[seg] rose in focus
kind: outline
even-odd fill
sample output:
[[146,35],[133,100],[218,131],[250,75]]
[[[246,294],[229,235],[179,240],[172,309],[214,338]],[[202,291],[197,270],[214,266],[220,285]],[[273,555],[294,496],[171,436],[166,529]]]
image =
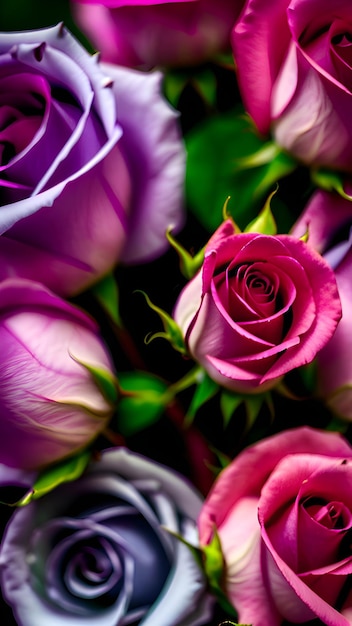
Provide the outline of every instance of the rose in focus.
[[111,358],[103,342],[96,324],[87,314],[58,297],[38,283],[22,279],[10,279],[0,282],[0,338],[1,348],[0,387],[1,393],[0,422],[0,462],[16,468],[35,469],[56,461],[85,447],[103,430],[113,413],[112,401],[104,396],[91,371],[96,370],[111,378],[114,374]]
[[293,231],[299,237],[305,229],[309,232],[308,244],[320,252],[333,269],[335,274],[342,306],[342,318],[333,337],[320,352],[317,357],[317,385],[316,392],[324,399],[331,410],[341,418],[352,421],[352,368],[351,364],[352,342],[352,314],[351,310],[352,294],[351,278],[352,266],[352,228],[351,203],[337,194],[317,191],[295,225]]
[[165,232],[170,224],[181,225],[184,166],[184,151],[177,120],[177,115],[162,98],[160,91],[161,73],[144,74],[112,66],[100,66],[63,27],[59,26],[38,31],[0,34],[0,78],[1,88],[0,109],[0,278],[19,276],[42,282],[61,295],[72,295],[89,286],[113,268],[117,261],[144,262],[164,252],[167,246]]
[[13,609],[17,623],[21,626],[59,626],[89,624],[93,626],[118,626],[133,623],[142,626],[195,626],[207,623],[210,616],[211,600],[207,597],[205,581],[190,549],[168,531],[176,533],[194,545],[199,545],[196,522],[202,502],[195,490],[185,480],[170,469],[121,448],[104,451],[98,461],[92,462],[88,470],[79,480],[59,487],[55,491],[17,511],[10,520],[3,540],[0,557],[1,569],[1,588],[7,601]]
[[149,66],[184,66],[193,65],[211,59],[214,55],[230,48],[230,32],[242,6],[243,0],[169,0],[143,0],[136,2],[136,0],[72,0],[72,7],[78,23],[101,52],[103,60],[132,67]]
[[352,7],[349,0],[318,0],[275,0],[269,3],[264,0],[247,0],[244,10],[232,34],[233,51],[238,69],[239,82],[245,105],[260,131],[265,134],[271,130],[277,143],[307,164],[337,168],[352,172],[352,122],[350,113],[352,97]]
[[320,431],[304,427],[284,432],[262,441],[243,451],[218,477],[204,505],[199,519],[200,539],[203,546],[210,542],[215,527],[219,534],[226,565],[225,576],[226,592],[239,614],[239,622],[259,626],[279,626],[285,619],[290,623],[302,623],[318,618],[327,626],[349,626],[352,618],[352,596],[350,582],[352,570],[352,555],[350,541],[352,526],[352,448],[339,434]]
[[233,222],[229,219],[220,226],[206,246],[204,262],[200,272],[187,284],[181,293],[175,307],[174,316],[183,333],[187,347],[192,357],[201,364],[211,377],[221,385],[239,392],[260,392],[272,387],[289,371],[310,362],[331,337],[335,330],[341,315],[340,303],[333,271],[322,257],[300,240],[288,235],[271,236],[254,233],[237,233]]

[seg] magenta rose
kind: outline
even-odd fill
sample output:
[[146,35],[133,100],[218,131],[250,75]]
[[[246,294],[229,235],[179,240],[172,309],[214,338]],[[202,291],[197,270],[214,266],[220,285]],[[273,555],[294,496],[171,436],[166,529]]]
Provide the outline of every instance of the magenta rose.
[[339,417],[352,421],[352,363],[351,359],[352,349],[352,246],[351,231],[352,225],[351,202],[336,194],[318,191],[314,195],[294,227],[293,232],[300,236],[305,229],[309,233],[308,244],[320,252],[331,266],[335,274],[342,306],[342,318],[334,335],[317,356],[317,393]]
[[74,453],[86,446],[104,429],[112,415],[114,409],[111,398],[107,398],[91,372],[92,368],[112,378],[114,370],[111,358],[103,342],[96,324],[86,313],[63,300],[38,283],[22,279],[8,279],[0,283],[0,462],[16,468],[36,469]]
[[132,67],[145,66],[180,66],[196,64],[207,60],[216,54],[230,48],[230,36],[231,30],[243,4],[243,0],[167,0],[100,0],[72,0],[74,13],[80,26],[92,40],[97,49],[101,51],[104,60]]
[[184,170],[184,152],[176,115],[160,94],[161,73],[146,74],[111,66],[100,66],[62,26],[38,31],[0,34],[0,79],[1,87],[0,110],[0,279],[17,275],[42,282],[61,295],[71,295],[87,287],[113,268],[117,261],[144,262],[164,252],[167,246],[165,231],[171,223],[180,226],[182,219],[182,194]]
[[229,219],[220,226],[206,246],[204,262],[200,272],[184,288],[176,304],[174,318],[181,328],[188,349],[192,357],[201,364],[211,377],[221,385],[240,392],[262,391],[274,386],[288,371],[311,361],[331,337],[335,330],[341,315],[340,304],[334,274],[326,261],[302,241],[290,235],[271,236],[254,233],[236,233],[233,222]]
[[244,10],[233,32],[232,41],[242,95],[247,109],[261,132],[265,134],[270,130],[278,144],[306,163],[352,171],[352,119],[350,113],[352,98],[352,8],[350,0],[274,0],[269,3],[265,0],[247,0]]
[[[200,496],[184,478],[170,469],[122,448],[105,450],[98,461],[92,462],[79,480],[65,484],[43,497],[16,511],[9,523],[2,542],[0,557],[1,588],[5,598],[13,610],[18,626],[199,626],[209,623],[213,603],[207,592],[206,580],[190,548],[183,543],[182,539],[197,547],[199,543],[196,521],[202,504]],[[0,466],[0,483],[6,483],[6,470]],[[15,482],[24,483],[23,477],[18,476]]]
[[220,474],[203,506],[199,519],[200,541],[205,546],[211,539],[215,529],[219,534],[225,561],[225,591],[239,614],[237,621],[255,626],[279,626],[285,619],[290,623],[304,623],[317,618],[329,626],[350,626],[352,618],[352,594],[351,590],[352,556],[350,541],[352,526],[352,448],[339,434],[320,431],[305,427],[280,433],[246,449]]

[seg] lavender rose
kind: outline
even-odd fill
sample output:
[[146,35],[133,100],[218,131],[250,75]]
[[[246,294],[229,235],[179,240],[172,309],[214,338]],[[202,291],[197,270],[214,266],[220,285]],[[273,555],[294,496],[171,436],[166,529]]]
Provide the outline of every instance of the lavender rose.
[[306,428],[301,428],[280,433],[246,449],[220,474],[203,506],[199,519],[200,539],[203,545],[209,543],[215,528],[219,534],[226,564],[225,585],[227,595],[239,613],[239,622],[256,626],[280,626],[281,622],[304,623],[319,618],[323,624],[330,626],[350,626],[352,617],[352,597],[351,590],[352,558],[350,538],[352,527],[352,448],[340,435]]
[[293,232],[299,235],[305,230],[309,232],[308,244],[320,252],[333,269],[335,274],[342,306],[342,318],[334,335],[317,356],[317,387],[316,392],[339,417],[352,421],[352,367],[351,362],[352,340],[352,316],[351,312],[352,292],[351,284],[352,268],[352,225],[351,202],[336,194],[318,191],[314,195],[294,227]]
[[232,27],[243,5],[243,0],[168,0],[72,0],[72,7],[78,23],[102,53],[104,60],[132,67],[147,66],[180,66],[196,64],[207,60],[216,54],[230,48],[230,35]]
[[288,235],[267,236],[256,233],[237,233],[232,220],[227,220],[217,230],[206,246],[204,262],[200,272],[188,283],[181,293],[175,307],[174,318],[181,328],[190,353],[219,384],[240,392],[251,392],[262,391],[274,386],[285,373],[312,360],[333,334],[341,315],[340,304],[334,274],[326,261],[299,239]]
[[63,27],[58,26],[38,31],[0,34],[0,76],[1,88],[0,111],[0,279],[15,275],[41,281],[61,295],[71,295],[87,287],[111,269],[118,260],[129,262],[145,262],[164,252],[166,248],[165,232],[170,223],[180,227],[182,220],[182,193],[184,169],[184,150],[180,137],[176,114],[163,99],[160,92],[161,73],[144,74],[112,66],[100,66]]
[[100,460],[92,463],[85,474],[78,481],[64,485],[42,498],[15,512],[5,532],[0,555],[1,585],[5,598],[13,609],[17,623],[21,626],[79,626],[89,623],[93,626],[123,626],[129,624],[144,626],[195,626],[207,623],[210,616],[210,602],[205,592],[205,581],[190,549],[166,530],[179,534],[194,545],[198,543],[196,520],[202,504],[200,497],[184,479],[169,469],[124,449],[112,449],[103,452]]
[[352,124],[350,112],[351,107],[352,63],[352,7],[349,0],[274,0],[269,3],[265,0],[247,0],[244,10],[233,32],[232,41],[242,95],[247,109],[262,133],[267,133],[270,129],[278,143],[305,163],[352,171]]
[[1,346],[0,365],[0,462],[18,468],[35,469],[60,459],[79,450],[89,444],[105,427],[113,412],[112,402],[103,393],[86,366],[105,372],[108,377],[114,375],[111,358],[103,342],[96,324],[87,314],[58,297],[38,283],[22,279],[9,279],[0,283],[0,342]]

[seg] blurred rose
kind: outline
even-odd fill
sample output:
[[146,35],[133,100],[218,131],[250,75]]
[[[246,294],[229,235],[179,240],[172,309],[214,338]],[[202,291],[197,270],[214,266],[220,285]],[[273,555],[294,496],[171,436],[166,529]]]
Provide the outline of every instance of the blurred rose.
[[15,512],[9,523],[1,548],[1,585],[4,596],[13,609],[18,625],[25,626],[79,626],[86,624],[93,626],[123,626],[129,624],[144,626],[195,626],[207,623],[210,616],[210,604],[205,592],[205,581],[190,549],[165,529],[178,534],[194,545],[198,544],[196,521],[202,503],[197,493],[184,479],[169,469],[123,449],[103,451],[101,459],[91,464],[87,472],[77,481],[63,485],[44,497]]
[[181,293],[175,308],[174,317],[181,328],[190,353],[219,384],[240,392],[262,391],[275,385],[285,373],[312,360],[333,334],[341,315],[340,304],[333,272],[323,259],[300,240],[288,235],[269,236],[255,233],[236,233],[233,222],[227,219],[219,228],[207,244],[203,267],[193,280],[188,283]]
[[110,66],[99,67],[96,57],[91,57],[62,26],[39,31],[20,33],[2,33],[0,37],[0,146],[1,169],[0,190],[0,279],[16,275],[41,281],[61,295],[70,295],[84,289],[110,270],[119,259],[128,262],[144,262],[164,252],[166,248],[165,232],[170,223],[180,226],[182,219],[181,205],[184,169],[184,149],[180,139],[176,114],[160,96],[161,73],[145,74]]
[[103,394],[84,364],[104,371],[111,376],[113,371],[111,359],[100,337],[96,323],[85,313],[50,292],[40,284],[20,279],[9,279],[0,283],[0,345],[0,462],[14,467],[35,469],[73,453],[90,443],[105,427],[113,412],[113,407]]
[[350,113],[352,101],[352,6],[349,0],[274,0],[269,3],[265,0],[247,0],[245,8],[234,30],[232,39],[235,58],[238,68],[239,81],[246,108],[262,133],[268,133],[270,128],[278,144],[307,164],[321,165],[352,171],[352,119]]
[[281,433],[244,450],[217,479],[204,505],[199,518],[200,542],[205,545],[210,541],[215,527],[219,534],[226,563],[225,582],[228,597],[239,612],[239,622],[256,626],[279,626],[285,619],[290,623],[302,623],[318,618],[325,624],[331,626],[349,626],[352,618],[352,595],[348,581],[352,571],[351,537],[352,523],[352,448],[340,435],[306,428],[300,428]]
[[317,388],[318,394],[325,399],[327,404],[338,416],[352,421],[352,363],[351,359],[352,349],[352,249],[352,223],[351,202],[336,194],[319,191],[314,194],[307,207],[295,225],[293,232],[300,236],[304,230],[308,230],[308,244],[320,251],[334,270],[342,306],[342,318],[334,335],[317,356],[318,375]]
[[230,48],[230,35],[232,27],[245,0],[168,0],[155,1],[151,0],[101,0],[72,0],[74,13],[80,26],[92,40],[97,49],[101,51],[104,60],[132,67],[147,66],[175,66],[193,65],[207,60],[219,53]]

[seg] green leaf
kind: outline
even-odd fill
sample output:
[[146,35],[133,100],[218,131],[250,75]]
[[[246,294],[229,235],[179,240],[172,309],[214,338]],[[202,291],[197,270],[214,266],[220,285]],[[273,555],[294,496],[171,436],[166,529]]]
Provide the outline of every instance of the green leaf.
[[246,227],[244,232],[260,233],[267,235],[277,235],[277,228],[276,223],[271,210],[271,200],[277,191],[278,190],[274,190],[269,196],[263,208],[257,217]]
[[118,305],[119,299],[118,288],[114,277],[112,274],[108,274],[99,282],[90,289],[98,301],[100,305],[110,317],[117,326],[122,327],[123,325],[120,317]]
[[[170,399],[167,384],[160,379],[146,372],[127,372],[119,374],[119,380],[122,391],[122,396],[119,403],[117,411],[117,429],[123,436],[130,436],[146,428],[160,419]],[[129,392],[124,396],[123,391]]]
[[347,194],[344,190],[343,183],[344,185],[344,176],[339,173],[334,171],[320,170],[312,170],[311,175],[312,181],[319,187],[325,190],[330,191],[336,191],[340,195],[347,200],[352,201],[352,196]]
[[219,389],[219,385],[214,381],[204,372],[202,376],[199,377],[200,379],[198,383],[189,408],[185,417],[185,422],[188,426],[193,420],[197,412],[201,407],[201,406],[207,402],[217,393]]
[[222,208],[227,196],[232,197],[229,206],[234,220],[242,230],[256,215],[261,208],[263,200],[277,181],[295,169],[296,162],[270,142],[266,142],[257,134],[249,117],[242,112],[234,111],[210,117],[204,122],[195,127],[185,138],[187,151],[186,194],[190,208],[197,218],[209,232],[213,232],[222,222]]
[[63,461],[42,471],[39,475],[28,494],[19,502],[19,506],[24,506],[33,500],[40,498],[60,485],[60,484],[78,479],[86,468],[91,457],[91,451],[84,451],[78,455]]
[[165,332],[152,333],[145,338],[145,343],[148,344],[156,338],[163,338],[169,341],[175,350],[179,351],[182,355],[187,353],[182,332],[180,328],[170,315],[164,310],[152,303],[150,299],[146,293],[140,290],[136,290],[135,293],[143,293],[149,307],[158,314],[163,324]]
[[184,277],[188,280],[192,279],[202,266],[204,259],[204,253],[205,247],[198,252],[194,257],[172,236],[170,231],[167,231],[166,236],[170,244],[178,254],[180,263],[180,269]]

